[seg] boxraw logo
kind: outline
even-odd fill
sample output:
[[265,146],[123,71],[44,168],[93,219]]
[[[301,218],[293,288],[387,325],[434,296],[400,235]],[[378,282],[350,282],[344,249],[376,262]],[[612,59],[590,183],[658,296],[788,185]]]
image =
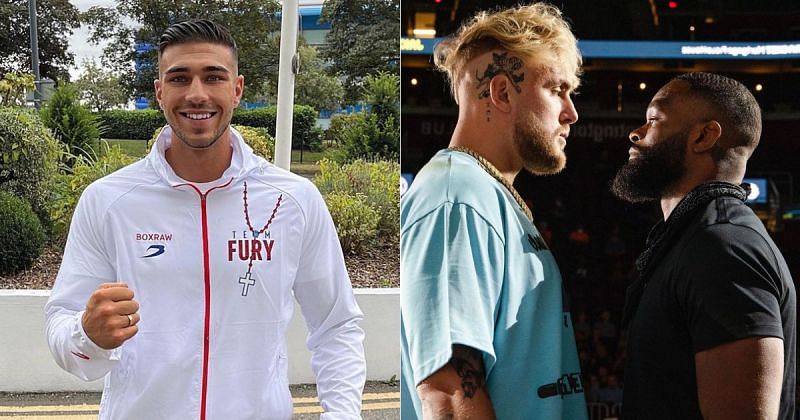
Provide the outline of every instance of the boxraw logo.
[[172,233],[136,233],[134,238],[138,241],[171,241],[172,237]]
[[165,253],[165,245],[152,245],[147,248],[146,253],[151,252],[148,254],[143,256],[143,258],[146,258],[155,257]]

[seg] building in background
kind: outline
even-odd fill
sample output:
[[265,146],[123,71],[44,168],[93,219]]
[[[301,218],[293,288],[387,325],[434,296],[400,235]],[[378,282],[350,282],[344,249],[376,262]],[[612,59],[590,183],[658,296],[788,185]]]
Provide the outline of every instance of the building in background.
[[[781,2],[757,5],[747,1],[654,0],[648,1],[590,2],[564,0],[561,7],[576,33],[584,59],[584,73],[579,93],[574,100],[581,118],[573,127],[568,143],[569,166],[564,174],[551,181],[562,188],[565,181],[578,188],[585,186],[588,170],[591,178],[608,180],[627,156],[627,134],[641,123],[647,103],[658,88],[680,73],[698,71],[722,73],[741,81],[755,94],[764,112],[764,128],[761,145],[750,162],[748,176],[767,179],[767,202],[756,206],[772,231],[780,231],[800,202],[800,189],[794,187],[794,180],[800,176],[800,161],[794,157],[799,143],[796,132],[800,122],[800,101],[796,101],[796,92],[800,91],[800,4]],[[457,110],[442,75],[433,69],[432,52],[435,44],[455,30],[478,11],[514,5],[511,1],[410,0],[402,3],[401,14],[402,117],[403,173],[413,174],[439,149],[446,146],[456,120]],[[524,196],[527,184],[541,183],[521,175],[519,182]],[[577,199],[576,207],[593,208],[585,200]],[[594,189],[606,191],[605,185],[592,185]],[[536,190],[546,187],[538,184]]]
[[[303,38],[310,45],[318,48],[326,44],[325,36],[330,31],[330,23],[326,22],[320,22],[322,7],[326,0],[298,0],[299,14],[299,37]],[[135,48],[138,55],[143,55],[157,48],[155,45],[144,42],[136,42]],[[135,102],[135,109],[145,109],[149,108],[149,103],[146,97],[140,97]],[[137,59],[134,64],[137,73],[145,67],[152,66],[150,62],[145,60]],[[283,6],[283,1],[278,2]]]
[[[536,224],[547,237],[561,268],[574,319],[591,419],[619,416],[621,405],[598,400],[599,391],[610,384],[609,377],[620,377],[624,356],[624,336],[619,329],[625,289],[635,274],[633,261],[642,250],[648,230],[661,214],[657,205],[628,205],[611,196],[609,182],[628,157],[628,132],[644,123],[645,108],[657,90],[678,74],[696,71],[716,72],[735,78],[750,88],[762,107],[764,120],[761,143],[748,164],[746,178],[761,194],[748,201],[774,237],[789,264],[796,282],[800,277],[800,189],[795,185],[800,178],[800,103],[800,2],[774,2],[679,0],[632,0],[589,2],[577,0],[557,1],[576,34],[584,59],[582,83],[574,100],[580,119],[571,128],[566,150],[569,163],[560,175],[536,178],[522,171],[514,185],[532,209]],[[401,10],[402,37],[401,42],[401,168],[406,185],[437,150],[448,146],[458,111],[443,75],[433,68],[433,46],[480,10],[516,6],[517,0],[403,0]],[[570,240],[570,232],[584,228],[591,241],[579,247]],[[605,340],[595,339],[602,327],[616,332]]]

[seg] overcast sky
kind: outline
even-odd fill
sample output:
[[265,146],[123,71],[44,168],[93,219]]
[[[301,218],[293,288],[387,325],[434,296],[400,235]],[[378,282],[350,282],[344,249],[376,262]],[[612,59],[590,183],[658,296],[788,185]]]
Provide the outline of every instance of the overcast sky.
[[[78,77],[80,73],[79,69],[83,60],[89,58],[95,58],[98,62],[105,44],[96,45],[92,45],[88,43],[89,31],[84,25],[82,27],[74,31],[69,43],[69,50],[75,54],[75,67],[70,70],[70,75],[73,80]],[[113,0],[70,0],[70,2],[78,8],[82,12],[93,6],[112,6],[117,3]]]
[[[85,59],[89,59],[93,58],[99,62],[99,58],[102,54],[105,43],[97,45],[92,45],[88,43],[89,33],[88,29],[83,26],[75,31],[70,39],[69,50],[75,54],[75,67],[70,70],[70,74],[73,80],[79,76],[81,63]],[[115,6],[116,0],[70,0],[70,2],[78,8],[82,12],[87,10],[93,6]],[[325,0],[299,0],[298,4],[301,6],[318,6],[323,4]]]

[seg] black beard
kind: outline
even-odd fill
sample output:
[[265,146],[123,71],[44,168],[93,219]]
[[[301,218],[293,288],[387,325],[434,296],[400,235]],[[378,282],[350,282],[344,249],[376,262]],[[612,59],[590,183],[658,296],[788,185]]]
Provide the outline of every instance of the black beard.
[[681,132],[666,138],[648,149],[638,148],[634,143],[634,147],[639,153],[638,157],[629,161],[619,169],[611,185],[611,190],[614,195],[623,200],[633,203],[640,203],[659,200],[670,192],[684,175],[685,171],[685,149],[688,139],[688,132]]

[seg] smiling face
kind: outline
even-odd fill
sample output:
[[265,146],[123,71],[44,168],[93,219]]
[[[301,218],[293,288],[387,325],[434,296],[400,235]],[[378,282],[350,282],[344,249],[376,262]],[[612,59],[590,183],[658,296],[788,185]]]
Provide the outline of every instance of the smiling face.
[[210,147],[224,135],[229,135],[229,127],[234,109],[238,106],[243,90],[243,77],[237,75],[236,61],[233,53],[228,46],[204,42],[191,42],[168,46],[159,57],[159,78],[155,83],[156,97],[173,132],[173,141],[175,136],[186,146],[192,149],[205,149]]
[[571,125],[579,119],[570,95],[574,88],[570,82],[573,76],[564,65],[554,64],[530,70],[528,73],[534,76],[529,83],[523,83],[519,106],[514,125],[514,143],[526,169],[532,173],[542,175],[558,173],[566,166],[566,155],[564,150]]

